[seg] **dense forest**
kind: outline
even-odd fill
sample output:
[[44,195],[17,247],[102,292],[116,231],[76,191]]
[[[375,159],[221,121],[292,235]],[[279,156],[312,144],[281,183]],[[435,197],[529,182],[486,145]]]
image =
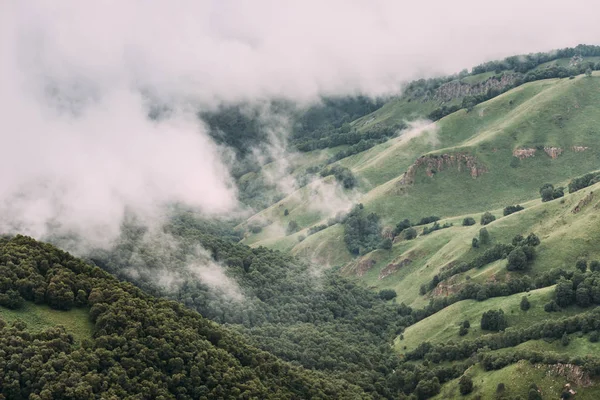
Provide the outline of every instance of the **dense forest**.
[[153,398],[157,399],[262,398],[364,398],[365,394],[355,385],[290,365],[248,344],[242,335],[221,327],[175,301],[153,298],[129,283],[122,283],[98,268],[87,264],[54,247],[22,236],[0,240],[0,260],[2,271],[2,291],[9,298],[3,300],[3,305],[17,308],[27,301],[64,310],[81,307],[89,310],[89,317],[94,325],[92,339],[77,344],[64,327],[51,328],[32,334],[23,321],[8,324],[0,319],[0,380],[3,397],[9,399],[28,399]]

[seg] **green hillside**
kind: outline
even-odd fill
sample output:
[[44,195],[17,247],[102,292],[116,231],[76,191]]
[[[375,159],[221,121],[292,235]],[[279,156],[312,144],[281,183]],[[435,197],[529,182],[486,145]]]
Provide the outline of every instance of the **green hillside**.
[[[552,321],[588,315],[587,307],[568,306],[550,314],[546,309],[556,298],[556,284],[536,283],[562,270],[571,280],[577,259],[600,260],[597,244],[600,239],[598,183],[583,189],[549,202],[540,201],[540,187],[546,183],[566,187],[572,179],[600,168],[600,138],[597,123],[600,119],[600,72],[570,78],[538,80],[526,83],[472,107],[455,112],[434,123],[415,123],[386,142],[340,160],[336,164],[350,169],[357,179],[357,188],[340,195],[364,206],[363,215],[374,213],[379,216],[381,233],[390,232],[402,220],[409,219],[413,224],[425,216],[440,216],[439,226],[449,226],[428,234],[422,231],[432,223],[416,226],[417,238],[408,241],[399,233],[390,246],[352,255],[345,240],[349,228],[343,219],[332,220],[336,212],[310,210],[311,193],[306,187],[256,215],[268,221],[259,234],[247,232],[244,243],[278,249],[327,266],[375,292],[390,291],[396,295],[392,303],[410,305],[415,321],[396,335],[393,346],[398,355],[408,355],[416,365],[430,366],[436,351],[444,352],[446,343],[459,343],[479,349],[497,336],[479,327],[482,314],[489,310],[503,309],[510,332],[520,332]],[[530,339],[489,353],[493,360],[508,356],[512,360],[491,369],[484,355],[452,361],[434,361],[435,369],[456,368],[469,360],[474,364],[465,373],[473,377],[475,390],[467,398],[492,398],[500,381],[506,384],[505,398],[527,396],[531,384],[552,386],[542,396],[560,396],[568,382],[578,391],[577,398],[594,398],[597,394],[594,361],[580,359],[594,347],[587,336],[576,330],[568,333],[569,347],[560,346],[560,338]],[[510,245],[516,235],[525,235],[536,234],[541,243],[535,248],[535,256],[524,271],[508,271],[506,256],[477,268],[447,275],[453,268],[473,261],[495,246]],[[352,124],[359,129],[396,123],[414,108],[414,117],[432,109],[427,103],[411,104],[403,99],[396,99]],[[491,290],[511,286],[514,282],[533,282],[530,286],[513,294],[455,301],[468,289]],[[574,363],[593,385],[582,384],[568,374],[550,374],[555,362]],[[473,248],[473,238],[479,238],[481,215],[489,210],[497,219],[485,226],[490,238],[489,243]],[[457,378],[445,382],[436,374],[441,384],[439,398],[461,398]],[[434,379],[421,389],[415,388],[418,398],[428,398],[430,389],[435,392],[436,383]],[[433,352],[413,359],[425,341],[433,346]],[[520,204],[524,209],[508,216],[503,215],[504,207]],[[292,220],[298,222],[299,232],[289,234],[282,229]],[[459,336],[460,325],[466,320],[472,326],[464,336]],[[524,312],[520,307],[522,296],[527,296],[531,308]],[[463,226],[463,218],[475,219],[475,225]],[[324,224],[324,229],[311,234],[310,227]],[[326,184],[335,185],[335,180],[329,177]],[[432,281],[444,277],[431,289]],[[515,380],[516,369],[523,377]]]

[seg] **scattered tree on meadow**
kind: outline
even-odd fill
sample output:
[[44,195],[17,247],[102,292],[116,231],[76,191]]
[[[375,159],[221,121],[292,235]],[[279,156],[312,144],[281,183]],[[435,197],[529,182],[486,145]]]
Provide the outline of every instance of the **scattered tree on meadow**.
[[527,296],[523,296],[520,303],[520,309],[524,311],[527,311],[531,306]]
[[496,218],[494,215],[489,212],[485,212],[482,216],[480,222],[481,225],[486,225],[494,221]]
[[489,310],[483,313],[481,320],[481,330],[498,331],[502,331],[507,328],[507,323],[505,315],[502,309],[497,310]]
[[472,378],[466,375],[464,375],[460,378],[459,383],[459,388],[460,392],[462,395],[466,395],[472,392],[473,390],[473,382]]
[[298,223],[294,220],[290,220],[286,229],[286,235],[290,235],[298,231],[299,227]]
[[476,222],[474,218],[470,217],[467,217],[463,219],[462,224],[464,226],[471,226],[476,224]]
[[525,208],[519,205],[511,205],[504,208],[503,213],[504,216],[507,216],[516,212],[520,211],[524,209]]
[[417,236],[417,231],[413,228],[412,227],[405,230],[404,231],[404,239],[409,240],[415,239]]
[[479,232],[479,244],[484,245],[486,245],[490,243],[490,235],[487,229],[484,227],[485,228],[481,228]]

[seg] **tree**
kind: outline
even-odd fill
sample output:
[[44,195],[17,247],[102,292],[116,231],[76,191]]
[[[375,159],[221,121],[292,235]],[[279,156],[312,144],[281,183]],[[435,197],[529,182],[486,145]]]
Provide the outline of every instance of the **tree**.
[[552,188],[545,188],[540,192],[541,196],[542,202],[546,202],[550,201],[554,199],[554,189]]
[[411,240],[417,237],[417,231],[413,228],[412,227],[407,229],[404,232],[404,238],[407,240]]
[[507,270],[511,271],[524,270],[527,266],[527,257],[525,253],[521,247],[517,247],[509,253],[508,258]]
[[585,272],[587,269],[587,261],[583,258],[579,258],[576,262],[576,268],[580,270],[581,272],[585,273]]
[[592,75],[592,69],[589,67],[588,67],[585,72],[586,77],[591,77]]
[[473,382],[472,378],[466,375],[464,375],[460,378],[459,383],[459,388],[460,392],[462,395],[466,395],[472,392],[473,388]]
[[391,249],[393,244],[391,239],[389,238],[385,238],[380,242],[379,247],[380,249],[389,250]]
[[566,332],[565,332],[562,337],[561,340],[561,344],[564,346],[568,346],[568,345],[570,342],[570,340]]
[[481,330],[499,331],[503,331],[507,327],[507,323],[505,315],[502,309],[497,310],[489,310],[483,313],[481,320]]
[[504,216],[507,216],[516,212],[520,211],[524,209],[522,206],[518,205],[511,205],[504,208],[503,213]]
[[463,219],[462,224],[464,226],[471,226],[476,224],[476,222],[474,218],[470,217],[467,217]]
[[481,225],[486,225],[494,221],[496,218],[494,215],[489,212],[485,212],[482,216],[480,221]]
[[472,247],[475,248],[479,248],[479,239],[477,238],[473,238],[472,241]]
[[484,227],[485,228],[481,228],[479,232],[479,243],[482,245],[486,245],[490,243],[490,236],[488,230]]
[[600,271],[600,261],[596,260],[592,260],[590,263],[589,267],[591,271],[596,272],[596,271]]
[[575,292],[575,296],[576,302],[577,305],[584,308],[589,306],[592,304],[592,300],[590,290],[591,289],[583,284],[580,284],[577,288]]
[[396,225],[393,232],[394,236],[396,236],[403,232],[406,229],[411,227],[412,226],[409,220],[408,219],[404,219]]
[[555,312],[560,311],[560,308],[554,299],[544,305],[544,311],[547,312]]
[[531,308],[529,307],[531,306],[527,296],[523,296],[520,303],[520,309],[524,311],[526,311]]
[[381,300],[387,301],[397,297],[397,294],[395,290],[391,289],[384,289],[380,291],[379,291],[378,295]]
[[600,340],[600,336],[598,332],[599,331],[592,331],[589,336],[589,340],[590,342],[595,343],[599,341]]
[[290,220],[292,221],[289,221],[286,231],[286,235],[290,235],[298,231],[299,227],[298,223],[294,220]]
[[284,216],[288,216],[289,214],[289,210],[286,208],[284,211]]
[[572,304],[575,298],[574,297],[573,282],[570,280],[561,279],[558,283],[555,290],[556,300],[556,304],[561,307],[566,307]]
[[530,388],[529,391],[528,396],[528,400],[543,400],[543,399],[538,389],[536,388]]

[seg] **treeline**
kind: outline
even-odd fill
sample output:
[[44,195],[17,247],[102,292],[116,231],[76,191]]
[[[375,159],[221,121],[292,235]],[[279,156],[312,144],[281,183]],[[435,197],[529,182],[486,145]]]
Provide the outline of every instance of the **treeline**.
[[524,73],[533,69],[542,64],[562,58],[583,57],[596,57],[600,56],[600,46],[588,45],[581,44],[573,48],[565,48],[549,52],[542,52],[525,55],[511,56],[499,61],[492,61],[481,64],[473,68],[471,74],[477,74],[494,71],[498,73],[502,71],[513,70],[516,72]]
[[[364,149],[369,148],[388,139],[393,136],[400,130],[407,126],[403,124],[397,124],[393,126],[374,128],[365,132],[359,132],[348,124],[341,127],[317,136],[313,138],[306,138],[298,139],[292,142],[295,148],[300,151],[308,151],[345,145],[355,145],[356,147],[346,150],[340,153],[349,155],[354,154],[360,149]],[[340,159],[344,157],[338,156],[334,157]]]
[[454,361],[468,358],[475,354],[480,349],[498,350],[504,348],[510,348],[531,340],[548,339],[561,339],[563,335],[578,332],[586,333],[600,330],[600,309],[596,309],[570,317],[565,317],[558,319],[547,320],[543,322],[532,324],[524,328],[512,328],[498,333],[485,335],[472,340],[464,340],[458,343],[451,341],[447,343],[435,345],[425,341],[412,351],[405,354],[406,360],[418,360],[422,359],[437,363],[444,361]]
[[569,194],[592,185],[600,181],[600,173],[594,172],[596,173],[589,173],[577,178],[572,179],[568,186]]

